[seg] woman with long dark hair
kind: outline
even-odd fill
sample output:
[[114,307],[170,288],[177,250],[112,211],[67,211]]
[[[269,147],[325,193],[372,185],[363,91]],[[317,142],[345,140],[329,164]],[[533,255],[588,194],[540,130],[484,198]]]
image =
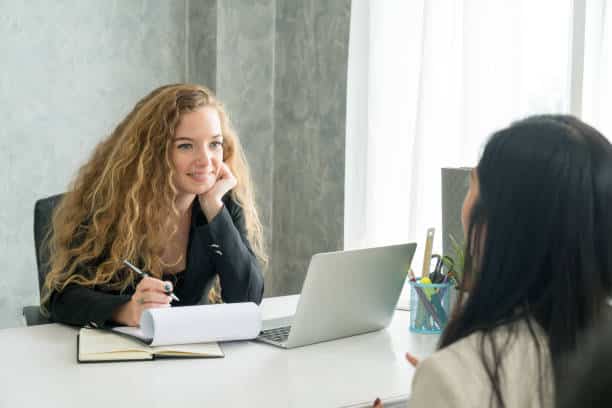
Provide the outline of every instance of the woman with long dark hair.
[[494,134],[488,142],[478,165],[472,172],[470,189],[463,206],[462,219],[466,236],[466,260],[463,287],[452,317],[441,338],[438,351],[418,365],[412,385],[411,407],[429,407],[450,406],[541,407],[554,405],[555,384],[567,373],[568,355],[575,352],[585,331],[599,325],[606,315],[606,301],[612,287],[612,146],[599,132],[574,117],[558,115],[530,117]]

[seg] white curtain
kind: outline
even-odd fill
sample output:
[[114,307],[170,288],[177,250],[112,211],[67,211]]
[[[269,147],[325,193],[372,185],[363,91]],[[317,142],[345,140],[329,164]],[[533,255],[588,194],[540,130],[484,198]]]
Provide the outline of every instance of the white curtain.
[[[475,166],[486,140],[492,132],[532,113],[571,113],[572,87],[575,83],[572,66],[576,0],[353,0],[349,49],[347,108],[345,217],[345,249],[413,241],[424,243],[426,228],[436,227],[437,235],[435,249],[439,251],[441,246],[441,167]],[[586,15],[587,26],[597,11],[605,10],[609,17],[601,18],[598,30],[585,33],[585,46],[593,35],[599,39],[599,48],[578,47],[580,59],[584,56],[584,85],[583,105],[594,125],[601,128],[612,125],[611,115],[605,115],[604,108],[612,103],[610,52],[604,53],[600,49],[611,46],[610,11],[602,0],[598,4],[590,3]],[[587,69],[597,71],[599,78],[594,79]],[[606,92],[600,91],[603,83],[608,87]]]
[[586,5],[584,61],[584,80],[582,108],[582,116],[584,120],[593,125],[612,141],[612,2],[605,0],[587,0]]

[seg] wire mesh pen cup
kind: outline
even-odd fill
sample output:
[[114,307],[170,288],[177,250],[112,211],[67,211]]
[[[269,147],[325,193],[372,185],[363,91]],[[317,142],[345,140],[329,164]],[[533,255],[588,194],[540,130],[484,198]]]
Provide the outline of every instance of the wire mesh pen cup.
[[438,334],[442,332],[447,324],[450,313],[450,294],[453,283],[449,282],[436,284],[429,284],[410,281],[410,331],[418,333],[431,334]]

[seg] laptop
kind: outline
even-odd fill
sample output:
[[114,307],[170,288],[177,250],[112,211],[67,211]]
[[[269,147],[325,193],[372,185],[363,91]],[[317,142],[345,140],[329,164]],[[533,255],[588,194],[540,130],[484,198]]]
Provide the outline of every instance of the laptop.
[[310,262],[295,314],[286,318],[263,321],[263,330],[256,340],[288,349],[384,329],[390,323],[412,260],[416,247],[415,243],[390,246],[315,254]]

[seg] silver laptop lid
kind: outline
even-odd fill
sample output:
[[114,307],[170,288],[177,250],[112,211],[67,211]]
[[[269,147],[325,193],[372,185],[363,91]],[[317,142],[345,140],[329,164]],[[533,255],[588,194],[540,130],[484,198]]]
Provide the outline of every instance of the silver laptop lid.
[[416,243],[391,246],[316,254],[312,257],[303,287],[286,346],[290,348],[354,335],[382,329],[388,325],[392,317],[416,248]]

